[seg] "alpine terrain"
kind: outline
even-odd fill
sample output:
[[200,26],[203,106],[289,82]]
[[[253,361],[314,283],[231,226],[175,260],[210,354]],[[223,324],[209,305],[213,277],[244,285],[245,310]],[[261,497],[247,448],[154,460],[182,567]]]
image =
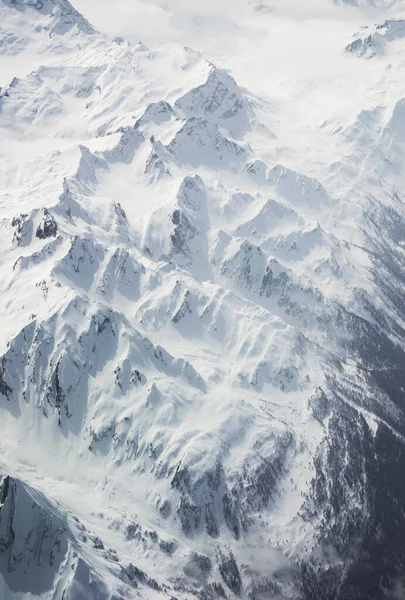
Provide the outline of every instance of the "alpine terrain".
[[405,594],[405,8],[401,0],[115,0],[0,0],[0,600],[404,600]]

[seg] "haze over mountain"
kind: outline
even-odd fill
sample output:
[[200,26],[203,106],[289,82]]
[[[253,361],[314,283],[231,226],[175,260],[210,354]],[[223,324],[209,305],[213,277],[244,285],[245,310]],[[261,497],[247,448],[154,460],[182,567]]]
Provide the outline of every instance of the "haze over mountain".
[[246,599],[337,600],[404,598],[405,467],[405,311],[404,296],[405,18],[402,3],[389,1],[269,0],[166,1],[0,0],[0,423],[0,600]]

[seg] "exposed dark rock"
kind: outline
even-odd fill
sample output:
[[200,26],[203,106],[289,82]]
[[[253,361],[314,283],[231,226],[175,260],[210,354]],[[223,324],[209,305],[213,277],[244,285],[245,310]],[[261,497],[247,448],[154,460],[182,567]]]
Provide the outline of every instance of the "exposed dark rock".
[[172,541],[162,540],[159,541],[159,546],[162,551],[163,552],[169,555],[172,555],[176,550],[178,546],[176,542]]
[[96,536],[93,541],[93,547],[96,549],[100,550],[104,550],[104,545],[101,539],[97,536]]
[[137,588],[139,583],[147,586],[157,591],[161,591],[162,587],[154,579],[150,577],[143,571],[131,563],[126,567],[121,566],[121,578],[127,583],[133,587]]
[[3,480],[0,487],[0,493],[1,491],[0,500],[0,505],[2,505],[5,503],[10,487],[10,482],[11,480],[10,476],[6,476]]
[[171,242],[174,254],[175,253],[186,255],[189,241],[191,239],[195,236],[197,232],[194,226],[190,222],[185,214],[176,209],[172,215],[172,222],[175,226],[173,232],[170,237]]
[[141,530],[140,525],[135,523],[130,523],[127,527],[125,531],[125,536],[126,540],[130,541],[136,539],[141,539]]
[[171,514],[172,512],[172,508],[171,503],[167,500],[165,500],[159,505],[158,509],[163,518],[167,519]]
[[[240,524],[236,508],[227,485],[223,468],[218,461],[214,468],[192,482],[188,469],[179,466],[172,480],[172,487],[179,491],[181,498],[177,511],[184,532],[189,535],[203,527],[210,537],[215,538],[219,535],[219,529],[222,522],[226,524],[236,538],[239,537]],[[222,505],[220,512],[218,508],[217,499],[221,493]],[[202,497],[205,501],[201,502]]]
[[180,307],[174,316],[172,320],[175,324],[179,323],[186,315],[187,314],[191,314],[192,310],[190,306],[190,299],[191,295],[189,291],[187,291],[185,295],[182,303]]
[[56,221],[53,215],[46,209],[44,211],[44,216],[41,222],[38,226],[36,232],[36,237],[40,239],[44,239],[52,237],[56,237],[58,229]]
[[30,242],[32,238],[33,229],[33,225],[32,220],[27,214],[21,214],[18,216],[13,218],[11,224],[15,229],[13,237],[13,243],[15,243],[19,246],[27,246]]
[[222,598],[226,598],[226,594],[223,587],[220,583],[214,582],[206,585],[204,587],[198,594],[198,598],[201,600],[217,600]]
[[315,419],[322,423],[330,413],[330,404],[328,399],[326,395],[322,389],[318,388],[313,395],[309,398],[308,403],[310,409],[312,414]]
[[252,583],[251,589],[246,596],[251,600],[263,600],[266,598],[283,598],[283,590],[281,585],[271,577],[263,577],[257,576]]
[[4,380],[5,373],[5,369],[4,364],[6,359],[4,357],[1,361],[0,368],[0,394],[4,396],[7,400],[11,400],[13,391],[9,384]]
[[24,591],[34,574],[38,577],[36,588],[38,595],[51,590],[54,577],[68,552],[68,540],[69,534],[66,520],[58,514],[53,505],[39,492],[34,490],[17,479],[7,476],[0,480],[0,572],[7,585],[18,592]]
[[239,570],[232,552],[226,555],[218,549],[217,556],[218,568],[221,576],[224,582],[227,586],[236,596],[240,596],[242,587],[242,582]]

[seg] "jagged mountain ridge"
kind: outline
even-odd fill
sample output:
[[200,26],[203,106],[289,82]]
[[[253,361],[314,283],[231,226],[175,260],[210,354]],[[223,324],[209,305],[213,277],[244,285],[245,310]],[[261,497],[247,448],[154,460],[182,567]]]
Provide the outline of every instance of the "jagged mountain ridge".
[[363,38],[358,38],[347,46],[346,50],[359,56],[363,56],[370,58],[384,52],[384,47],[385,43],[389,43],[405,36],[405,22],[401,19],[396,20],[387,20],[383,23],[376,25],[374,32]]
[[[264,157],[259,150],[264,128],[256,100],[226,73],[190,49],[169,45],[153,50],[108,39],[78,24],[59,32],[58,49],[66,45],[67,64],[49,51],[47,35],[40,38],[53,60],[2,89],[0,123],[4,135],[17,134],[21,155],[12,152],[3,167],[2,238],[2,294],[7,321],[1,348],[0,405],[8,434],[2,444],[6,477],[1,483],[2,587],[11,599],[34,591],[29,569],[35,560],[45,568],[42,598],[161,598],[383,598],[395,593],[400,583],[402,515],[395,507],[405,493],[393,470],[400,469],[403,440],[403,335],[401,202],[402,102],[399,98],[363,167],[373,172],[340,198],[336,186],[367,120],[361,114],[347,137],[346,155],[324,182]],[[30,26],[58,8],[80,19],[67,3],[26,3],[23,17]],[[27,523],[15,543],[9,514],[27,511]],[[11,25],[21,4],[3,2],[2,15]],[[378,179],[380,192],[368,196],[362,187]],[[389,568],[378,563],[381,551],[392,561]],[[367,130],[373,138],[379,112]],[[32,496],[32,518],[24,505]],[[11,581],[16,571],[24,574],[23,580]],[[44,536],[44,556],[37,548]],[[31,146],[41,140],[41,152]]]

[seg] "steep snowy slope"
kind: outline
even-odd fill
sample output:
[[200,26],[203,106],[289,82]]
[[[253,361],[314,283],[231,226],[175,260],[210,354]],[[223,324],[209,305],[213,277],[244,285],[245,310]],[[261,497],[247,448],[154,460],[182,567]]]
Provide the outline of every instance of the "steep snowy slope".
[[[197,51],[176,43],[181,33],[161,28],[164,43],[153,48],[100,34],[67,0],[0,0],[0,227],[0,419],[0,598],[70,600],[264,598],[359,600],[403,597],[405,484],[402,479],[405,432],[404,186],[405,116],[401,14],[391,2],[362,9],[322,2],[318,24],[315,0],[295,13],[296,3],[235,3],[234,26],[240,30],[247,14],[246,41],[257,32],[257,53],[241,54],[245,42],[235,38],[235,52],[214,40],[207,60],[201,53],[205,35],[196,36]],[[231,15],[229,2],[224,0],[201,17],[205,27]],[[158,10],[183,15],[185,29],[195,9],[177,0]],[[384,24],[347,46],[362,23],[370,27],[370,17]],[[307,61],[331,38],[324,51],[330,63],[316,67]],[[391,21],[380,18],[389,3]],[[333,35],[323,25],[336,23]],[[223,63],[227,53],[232,75]]]

